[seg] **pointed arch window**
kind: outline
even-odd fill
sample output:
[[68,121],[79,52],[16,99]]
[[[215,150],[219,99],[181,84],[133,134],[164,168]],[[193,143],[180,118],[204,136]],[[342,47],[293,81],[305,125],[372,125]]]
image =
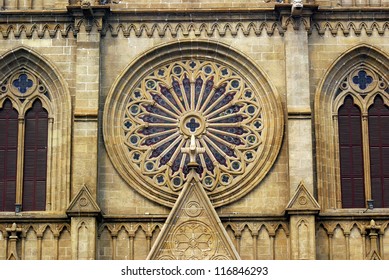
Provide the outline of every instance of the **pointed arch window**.
[[6,99],[0,111],[0,211],[12,211],[15,209],[16,193],[16,179],[17,157],[18,133],[18,112],[14,109],[10,100]]
[[50,129],[50,122],[49,114],[47,109],[50,103],[50,96],[44,85],[36,76],[24,69],[6,79],[4,83],[0,85],[0,132],[0,176],[0,211],[42,211],[46,210],[48,148],[48,133]]
[[368,114],[369,130],[369,145],[370,159],[371,181],[371,190],[372,198],[376,207],[380,207],[385,208],[389,207],[389,107],[384,102],[383,98],[379,95],[374,99],[374,103],[369,108]]
[[347,96],[343,105],[339,108],[338,115],[339,137],[340,165],[340,172],[342,191],[342,204],[344,208],[349,208],[364,207],[365,203],[364,178],[363,150],[362,135],[362,129],[361,110],[355,105],[351,96]]
[[363,65],[359,67],[350,72],[340,85],[335,101],[336,110],[339,157],[339,175],[340,187],[338,195],[341,199],[341,207],[346,208],[362,208],[366,207],[367,200],[373,200],[375,208],[389,208],[389,98],[388,83],[376,73]]

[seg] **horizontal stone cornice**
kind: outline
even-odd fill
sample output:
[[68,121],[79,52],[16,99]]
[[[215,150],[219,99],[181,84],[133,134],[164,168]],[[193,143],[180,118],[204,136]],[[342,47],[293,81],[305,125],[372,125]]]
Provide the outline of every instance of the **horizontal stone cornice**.
[[272,7],[186,10],[174,9],[163,9],[156,14],[154,9],[141,9],[111,10],[107,7],[100,6],[86,14],[80,7],[71,7],[66,10],[8,10],[0,11],[0,39],[17,38],[54,38],[59,35],[63,37],[76,36],[83,25],[87,32],[100,32],[102,36],[147,37],[151,38],[168,36],[177,37],[210,37],[219,36],[224,37],[247,36],[263,36],[284,35],[290,24],[295,29],[303,28],[310,34],[341,36],[347,36],[351,34],[358,36],[364,34],[368,36],[375,34],[381,36],[388,32],[389,26],[389,7],[344,8],[344,7],[328,9],[310,5],[305,6],[301,18],[292,17],[289,13],[290,4],[280,4]]

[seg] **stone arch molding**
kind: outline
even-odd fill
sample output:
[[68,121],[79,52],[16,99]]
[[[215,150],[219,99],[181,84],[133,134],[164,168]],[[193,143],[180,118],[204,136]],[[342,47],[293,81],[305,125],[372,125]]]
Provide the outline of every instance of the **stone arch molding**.
[[[373,46],[365,44],[361,44],[350,49],[341,55],[331,66],[320,83],[315,94],[314,107],[315,128],[317,157],[317,167],[318,185],[319,203],[324,211],[341,208],[339,153],[338,148],[338,139],[337,115],[335,114],[341,105],[346,95],[353,94],[354,102],[360,106],[362,112],[367,111],[368,105],[372,103],[377,94],[383,94],[389,82],[389,56],[377,48]],[[342,83],[360,68],[366,69],[374,78],[372,90],[366,89],[365,97],[360,97],[352,93],[354,91],[351,86],[349,90],[343,90],[343,94],[339,94],[339,89],[342,89]],[[365,101],[363,106],[361,100]]]
[[68,188],[70,181],[70,146],[71,124],[71,106],[70,95],[67,84],[61,75],[59,70],[49,61],[33,50],[25,47],[18,47],[0,56],[0,84],[3,84],[14,76],[19,73],[25,73],[30,77],[41,83],[40,85],[48,92],[50,98],[36,93],[26,94],[25,100],[21,102],[12,90],[5,90],[5,87],[0,87],[5,91],[0,91],[0,104],[3,104],[6,99],[10,100],[18,109],[20,115],[27,111],[38,98],[41,102],[43,107],[48,111],[49,117],[47,174],[46,211],[64,211],[69,201]]
[[118,172],[130,186],[146,197],[168,207],[172,207],[187,180],[189,157],[184,150],[193,142],[200,151],[195,160],[199,165],[197,172],[204,188],[215,207],[227,204],[238,199],[246,194],[262,180],[273,164],[278,154],[282,142],[284,121],[281,100],[275,88],[271,85],[270,80],[258,66],[245,55],[227,45],[209,41],[199,41],[185,40],[156,47],[144,53],[130,64],[115,81],[106,100],[103,119],[103,129],[104,141],[109,157]]

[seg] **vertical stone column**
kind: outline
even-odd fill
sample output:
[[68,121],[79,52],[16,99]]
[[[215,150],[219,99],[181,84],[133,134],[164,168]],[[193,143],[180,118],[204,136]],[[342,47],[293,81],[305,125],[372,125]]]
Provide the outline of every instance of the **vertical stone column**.
[[74,118],[73,127],[72,179],[71,190],[68,194],[73,199],[68,208],[67,213],[71,218],[71,231],[72,259],[83,260],[87,260],[96,259],[97,222],[96,218],[100,213],[100,209],[96,203],[97,191],[97,172],[98,168],[97,164],[98,144],[98,112],[100,81],[100,34],[102,21],[105,11],[100,9],[95,10],[89,7],[86,9],[79,7],[75,7],[69,10],[74,15],[77,37],[75,85],[75,96],[73,106]]
[[313,149],[312,120],[310,90],[310,73],[308,39],[308,31],[310,27],[310,17],[314,7],[306,6],[293,10],[293,5],[284,5],[278,7],[281,17],[281,24],[285,31],[285,56],[286,78],[287,100],[287,112],[288,116],[287,125],[287,133],[289,168],[289,182],[291,199],[285,211],[290,215],[290,246],[292,259],[316,259],[315,233],[315,216],[320,208],[313,196],[314,192],[313,177]]
[[77,26],[77,39],[75,85],[74,116],[73,137],[72,172],[72,190],[69,196],[73,197],[78,192],[80,187],[87,183],[92,195],[95,199],[97,191],[97,178],[98,120],[98,113],[100,82],[100,32],[105,9],[83,9],[76,7],[71,10],[75,18],[75,26]]
[[313,169],[312,140],[313,139],[311,125],[312,125],[311,112],[309,80],[309,63],[308,40],[308,34],[304,27],[300,25],[298,30],[289,24],[285,33],[286,80],[287,94],[287,109],[288,115],[287,128],[289,156],[289,181],[292,195],[300,181],[304,181],[308,190],[313,194]]

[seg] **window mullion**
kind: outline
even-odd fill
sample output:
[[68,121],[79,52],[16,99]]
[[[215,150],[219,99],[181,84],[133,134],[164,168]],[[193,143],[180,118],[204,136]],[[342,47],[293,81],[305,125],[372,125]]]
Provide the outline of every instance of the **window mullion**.
[[16,198],[15,207],[19,207],[19,211],[21,210],[22,200],[23,194],[22,196],[23,184],[23,177],[24,155],[24,145],[25,125],[25,121],[24,116],[19,116],[18,123],[18,139],[17,160],[17,171],[18,171],[16,175]]
[[362,115],[362,137],[363,151],[364,175],[365,193],[366,200],[365,202],[367,208],[367,206],[366,201],[371,199],[371,187],[370,166],[370,157],[369,138],[368,119],[368,115],[365,111]]
[[334,146],[336,152],[335,153],[335,159],[336,169],[338,170],[335,175],[332,179],[332,180],[336,182],[335,187],[336,185],[336,191],[335,195],[336,203],[336,208],[342,208],[342,192],[341,188],[340,171],[340,163],[339,152],[340,154],[339,147],[339,137],[338,130],[339,132],[338,115],[334,113],[333,117],[334,131],[334,135],[336,135]]

